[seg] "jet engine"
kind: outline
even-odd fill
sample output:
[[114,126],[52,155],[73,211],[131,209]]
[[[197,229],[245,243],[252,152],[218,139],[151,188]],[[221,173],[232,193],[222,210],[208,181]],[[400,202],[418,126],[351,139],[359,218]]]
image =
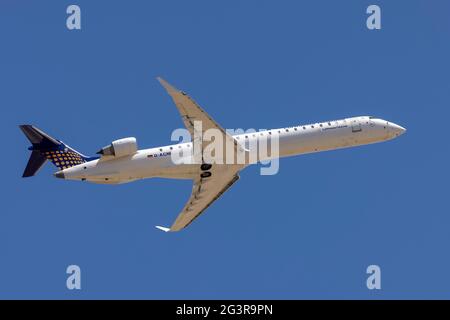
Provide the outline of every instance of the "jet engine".
[[132,137],[127,137],[129,138],[125,138],[113,141],[110,145],[104,147],[99,151],[96,153],[101,155],[108,156],[121,157],[131,155],[136,153],[138,149],[136,138]]

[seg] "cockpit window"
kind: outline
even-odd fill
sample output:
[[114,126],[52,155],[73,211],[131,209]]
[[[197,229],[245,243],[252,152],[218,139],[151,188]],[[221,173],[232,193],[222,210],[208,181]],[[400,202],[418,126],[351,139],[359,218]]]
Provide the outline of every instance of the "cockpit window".
[[369,116],[369,119],[380,119],[374,116]]

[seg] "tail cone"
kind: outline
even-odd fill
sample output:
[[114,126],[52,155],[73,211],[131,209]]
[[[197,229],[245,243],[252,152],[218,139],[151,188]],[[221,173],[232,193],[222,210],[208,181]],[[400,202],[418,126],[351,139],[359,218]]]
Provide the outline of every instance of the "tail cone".
[[65,179],[64,173],[61,171],[59,171],[55,173],[54,172],[54,176],[57,178]]

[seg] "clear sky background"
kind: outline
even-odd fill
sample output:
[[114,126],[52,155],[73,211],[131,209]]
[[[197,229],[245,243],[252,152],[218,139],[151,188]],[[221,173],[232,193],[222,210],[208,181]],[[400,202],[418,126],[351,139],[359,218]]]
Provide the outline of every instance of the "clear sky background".
[[[24,1],[2,0],[0,6],[0,131],[2,139],[2,168],[0,224],[0,298],[450,298],[450,212],[448,208],[450,85],[450,3],[446,1],[204,1]],[[29,156],[28,142],[16,125],[31,123],[86,154],[92,154],[115,139],[135,135],[141,148],[170,144],[171,131],[183,124],[172,101],[156,80],[160,75],[195,98],[224,128],[274,128],[361,115],[374,115],[397,123],[409,129],[401,138],[380,144],[282,159],[277,176],[260,176],[258,165],[242,171],[240,180],[185,231],[168,235],[155,229],[154,225],[171,225],[191,193],[190,181],[154,179],[116,186],[108,186],[54,179],[55,168],[49,163],[34,178],[20,178]],[[382,6],[382,31],[369,31],[366,27],[366,7],[372,3]],[[66,266],[77,263],[82,269],[82,291],[66,290]],[[82,9],[82,31],[66,30],[66,7],[74,2]],[[369,291],[366,286],[366,267],[374,263],[382,267],[382,290]]]

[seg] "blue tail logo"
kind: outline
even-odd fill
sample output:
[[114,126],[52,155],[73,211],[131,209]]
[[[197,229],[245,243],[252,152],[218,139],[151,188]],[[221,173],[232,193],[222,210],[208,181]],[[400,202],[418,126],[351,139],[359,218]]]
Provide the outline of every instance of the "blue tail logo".
[[61,170],[86,162],[86,158],[79,153],[71,149],[63,144],[63,148],[57,150],[41,151],[41,153],[57,167]]
[[51,161],[60,171],[83,163],[97,158],[95,157],[87,157],[66,145],[62,141],[55,139],[36,127],[31,125],[19,125],[20,128],[31,143],[33,145],[29,148],[32,152],[27,165],[23,173],[23,177],[29,177],[35,175],[36,173],[43,165],[47,160]]

